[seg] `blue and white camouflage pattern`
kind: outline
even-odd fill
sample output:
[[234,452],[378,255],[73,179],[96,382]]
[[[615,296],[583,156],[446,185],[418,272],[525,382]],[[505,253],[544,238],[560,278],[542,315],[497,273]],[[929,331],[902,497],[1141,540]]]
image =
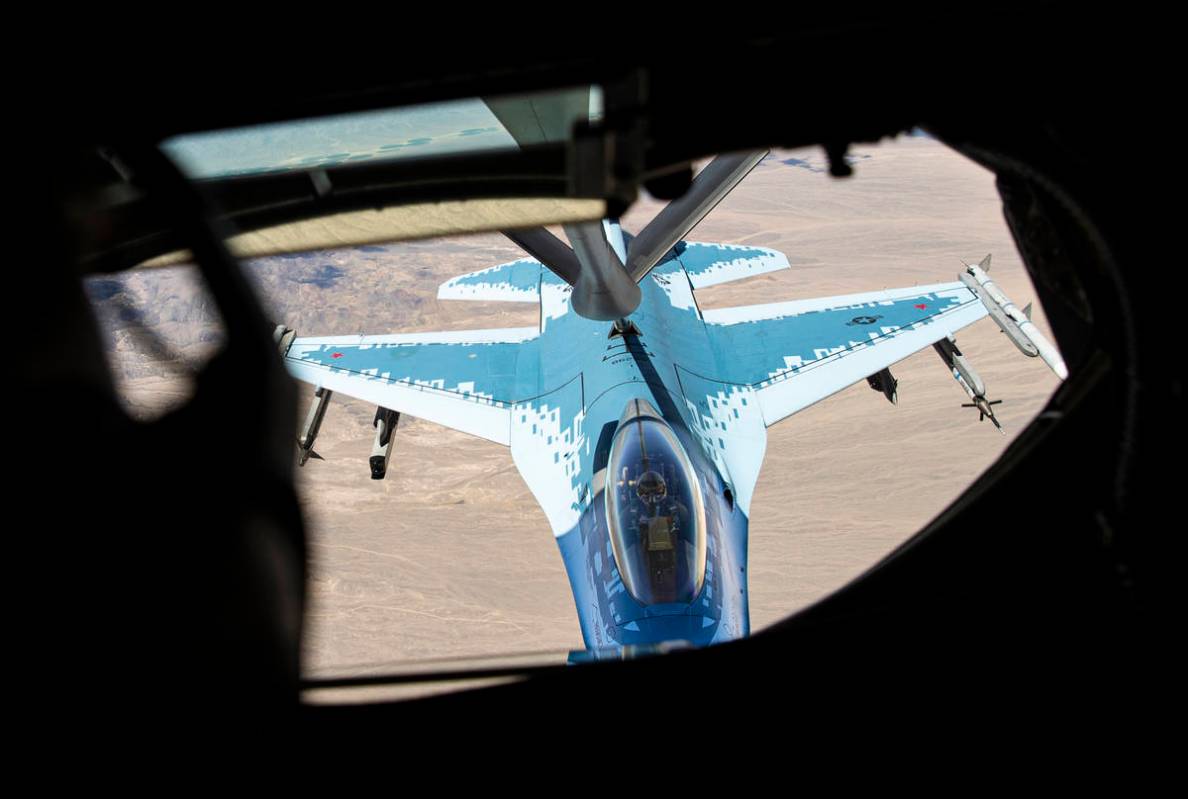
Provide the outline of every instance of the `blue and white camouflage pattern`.
[[[641,335],[611,336],[611,324],[583,318],[569,308],[570,287],[533,259],[524,259],[454,278],[440,287],[439,298],[540,302],[539,327],[404,335],[296,338],[285,355],[288,367],[298,379],[509,446],[514,463],[548,518],[567,570],[585,645],[592,650],[682,641],[701,646],[748,635],[747,536],[751,500],[766,449],[766,428],[986,316],[985,306],[960,282],[701,312],[693,290],[789,267],[786,257],[770,249],[680,242],[641,282],[642,301],[630,318]],[[641,398],[660,412],[692,460],[705,504],[707,559],[701,591],[692,602],[644,606],[624,586],[608,531],[605,500],[607,449],[626,406]]]

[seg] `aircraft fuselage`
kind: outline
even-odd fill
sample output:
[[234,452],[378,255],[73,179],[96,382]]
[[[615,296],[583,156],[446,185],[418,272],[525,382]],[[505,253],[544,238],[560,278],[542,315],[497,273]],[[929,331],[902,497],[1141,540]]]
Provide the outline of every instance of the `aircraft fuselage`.
[[[745,636],[750,632],[746,580],[748,519],[729,482],[689,429],[687,418],[695,410],[684,400],[680,372],[695,367],[710,349],[684,270],[660,268],[641,281],[641,305],[627,319],[634,327],[618,334],[611,323],[588,320],[566,308],[570,288],[546,273],[541,286],[542,333],[535,343],[538,360],[520,357],[524,375],[539,380],[540,397],[525,405],[543,425],[553,418],[581,418],[573,428],[558,427],[558,434],[580,436],[582,444],[555,452],[553,458],[571,458],[577,522],[565,530],[553,524],[571,585],[586,647],[593,650],[677,641],[702,645]],[[679,444],[668,465],[671,494],[682,485],[701,507],[678,513],[641,502],[629,466],[608,470],[624,419],[625,410],[637,399],[656,413],[645,418],[648,425],[665,425]],[[679,540],[699,525],[704,539],[704,563],[694,587],[673,600],[674,592],[644,590],[637,584],[649,581],[648,568],[661,571],[670,526]],[[512,448],[518,467],[532,488],[531,465],[524,456],[530,445],[517,445],[516,424],[539,433],[532,415],[513,410]],[[625,564],[624,537],[649,534],[653,536],[635,549],[650,553],[646,564]],[[548,437],[532,441],[534,457],[540,457],[536,447],[555,443]],[[631,523],[620,525],[616,542],[616,511]],[[556,499],[537,491],[542,506]],[[634,565],[636,577],[623,574]]]

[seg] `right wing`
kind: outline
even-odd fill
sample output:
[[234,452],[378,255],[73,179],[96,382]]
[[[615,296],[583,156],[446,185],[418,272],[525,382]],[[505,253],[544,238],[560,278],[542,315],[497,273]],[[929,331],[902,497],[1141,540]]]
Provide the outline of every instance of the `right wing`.
[[511,406],[516,394],[517,361],[523,344],[539,336],[537,327],[365,336],[295,338],[283,357],[289,372],[302,381],[509,446],[510,442]]

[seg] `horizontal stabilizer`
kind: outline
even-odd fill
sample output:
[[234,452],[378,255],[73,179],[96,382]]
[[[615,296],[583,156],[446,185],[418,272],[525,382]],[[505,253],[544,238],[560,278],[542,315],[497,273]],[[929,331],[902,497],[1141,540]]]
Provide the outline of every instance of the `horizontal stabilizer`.
[[771,249],[736,245],[686,242],[676,247],[678,260],[684,268],[694,289],[703,288],[789,268],[788,260],[784,254]]
[[440,285],[437,299],[484,301],[539,302],[539,288],[542,266],[538,261],[526,258],[455,277]]

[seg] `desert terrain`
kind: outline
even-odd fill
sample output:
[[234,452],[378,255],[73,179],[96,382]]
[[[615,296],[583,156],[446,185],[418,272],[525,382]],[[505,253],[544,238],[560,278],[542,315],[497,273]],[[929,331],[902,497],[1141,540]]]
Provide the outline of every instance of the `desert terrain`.
[[[373,482],[367,467],[374,407],[335,396],[316,448],[322,458],[299,470],[298,481],[311,540],[312,579],[305,641],[307,674],[342,674],[430,659],[533,653],[554,661],[583,646],[565,572],[551,532],[504,447],[407,417],[401,419],[388,478]],[[985,381],[1007,435],[982,422],[931,347],[892,367],[900,385],[897,407],[861,382],[770,429],[766,460],[752,504],[749,563],[752,627],[758,630],[820,599],[858,576],[938,514],[977,478],[1041,409],[1058,382],[1041,360],[1024,358],[988,318],[957,335],[961,348]],[[703,309],[955,280],[962,263],[994,253],[991,274],[1020,308],[1035,297],[1004,222],[992,174],[925,136],[854,148],[854,178],[831,179],[819,151],[772,152],[688,238],[769,247],[786,253],[792,269],[697,292]],[[272,257],[248,263],[248,269],[276,318],[304,335],[527,326],[538,321],[535,304],[438,302],[435,289],[447,278],[523,256],[504,236],[491,234]],[[188,387],[176,364],[199,364],[219,342],[218,324],[200,286],[185,268],[170,268],[93,281],[90,285],[129,412],[147,419],[184,400]],[[135,330],[139,320],[160,337],[176,355],[173,362],[147,352]],[[645,198],[623,220],[624,229],[639,230],[661,206]],[[1041,308],[1034,321],[1050,335]],[[313,390],[302,386],[303,412]],[[218,442],[233,457],[235,441]]]

